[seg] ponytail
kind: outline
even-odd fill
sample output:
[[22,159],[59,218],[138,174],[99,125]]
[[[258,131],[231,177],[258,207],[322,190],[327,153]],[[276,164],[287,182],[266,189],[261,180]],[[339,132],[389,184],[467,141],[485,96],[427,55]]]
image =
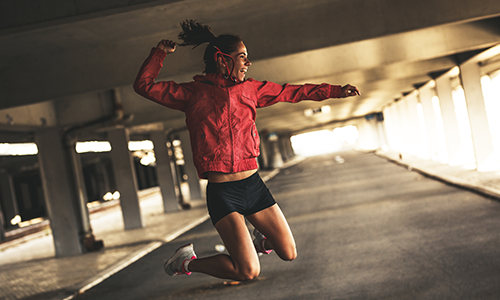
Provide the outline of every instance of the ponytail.
[[201,23],[195,20],[186,20],[180,23],[183,31],[179,33],[178,38],[185,41],[178,46],[194,46],[193,49],[204,43],[209,43],[205,51],[204,56],[205,68],[204,73],[215,73],[217,69],[215,56],[218,51],[228,55],[237,50],[239,45],[243,40],[237,35],[228,34],[220,35],[216,37],[209,26]]
[[211,42],[216,38],[211,29],[208,25],[204,25],[199,22],[195,20],[186,20],[180,23],[183,30],[177,37],[185,42],[178,45],[183,46],[194,45],[193,49],[204,43]]

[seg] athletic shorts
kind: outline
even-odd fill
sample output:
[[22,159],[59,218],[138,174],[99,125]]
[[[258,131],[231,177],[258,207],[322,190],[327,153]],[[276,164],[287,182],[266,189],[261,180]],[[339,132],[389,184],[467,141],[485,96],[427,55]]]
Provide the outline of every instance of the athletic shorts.
[[208,182],[206,192],[207,206],[213,225],[232,212],[237,212],[242,215],[247,216],[256,213],[272,206],[277,203],[258,173],[258,171],[249,177],[243,180],[219,183]]

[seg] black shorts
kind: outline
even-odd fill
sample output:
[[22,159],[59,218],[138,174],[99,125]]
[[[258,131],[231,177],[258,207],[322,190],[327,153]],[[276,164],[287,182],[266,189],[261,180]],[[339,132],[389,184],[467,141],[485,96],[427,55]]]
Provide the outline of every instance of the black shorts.
[[274,205],[276,201],[257,172],[247,178],[242,180],[220,183],[209,182],[206,191],[207,206],[212,222],[214,225],[220,220],[232,212],[237,212],[242,215],[246,216],[251,215]]

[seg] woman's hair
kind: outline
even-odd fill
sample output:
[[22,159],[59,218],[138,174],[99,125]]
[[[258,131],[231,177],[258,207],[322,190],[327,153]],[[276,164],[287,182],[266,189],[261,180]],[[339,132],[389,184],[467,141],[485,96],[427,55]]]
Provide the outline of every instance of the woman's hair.
[[194,46],[193,49],[204,43],[209,43],[205,51],[204,56],[205,68],[204,73],[215,73],[217,67],[214,56],[219,50],[225,54],[229,54],[237,50],[239,45],[242,41],[239,36],[230,34],[224,34],[216,37],[209,26],[201,23],[195,20],[184,20],[181,24],[183,31],[179,33],[178,38],[184,41],[184,42],[178,46],[186,46],[190,45]]

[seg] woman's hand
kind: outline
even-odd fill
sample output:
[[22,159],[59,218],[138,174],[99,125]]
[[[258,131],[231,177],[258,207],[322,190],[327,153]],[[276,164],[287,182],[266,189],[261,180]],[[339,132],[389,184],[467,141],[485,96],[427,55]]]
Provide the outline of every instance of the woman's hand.
[[166,52],[167,54],[172,53],[176,50],[177,43],[173,41],[163,39],[165,40],[161,40],[156,47]]
[[343,98],[358,95],[360,95],[360,93],[358,89],[356,87],[349,84],[345,85],[346,86],[341,87],[341,97]]

